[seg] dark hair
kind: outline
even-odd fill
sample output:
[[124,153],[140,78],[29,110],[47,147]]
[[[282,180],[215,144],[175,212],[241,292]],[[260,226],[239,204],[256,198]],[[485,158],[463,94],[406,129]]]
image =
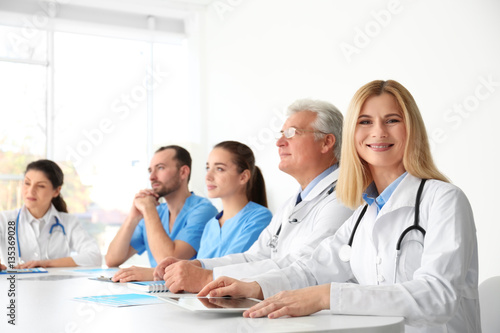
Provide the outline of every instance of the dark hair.
[[167,145],[169,146],[164,146],[157,149],[155,153],[157,153],[167,149],[171,149],[175,151],[175,155],[174,158],[177,162],[177,165],[179,169],[181,167],[185,165],[189,166],[190,172],[188,176],[188,182],[189,182],[191,174],[192,159],[189,152],[184,148],[177,145]]
[[[60,167],[54,162],[46,159],[42,159],[29,163],[26,168],[25,174],[30,170],[35,170],[43,172],[45,176],[49,179],[54,189],[56,189],[63,185],[64,179],[64,175]],[[52,199],[52,203],[57,211],[68,213],[67,206],[60,192],[59,195]]]
[[251,175],[249,182],[247,184],[246,192],[248,200],[255,202],[267,208],[267,198],[264,178],[259,168],[255,164],[255,158],[253,152],[247,145],[234,141],[225,141],[218,144],[213,148],[221,148],[226,150],[231,153],[233,157],[232,161],[236,164],[240,173],[248,169]]

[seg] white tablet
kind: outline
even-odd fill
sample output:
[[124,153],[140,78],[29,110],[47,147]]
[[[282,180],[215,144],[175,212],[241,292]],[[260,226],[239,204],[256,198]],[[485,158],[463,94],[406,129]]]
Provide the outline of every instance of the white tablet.
[[214,297],[177,296],[163,296],[157,296],[167,302],[184,308],[192,311],[215,312],[225,313],[236,312],[243,312],[260,302],[260,300],[249,298]]

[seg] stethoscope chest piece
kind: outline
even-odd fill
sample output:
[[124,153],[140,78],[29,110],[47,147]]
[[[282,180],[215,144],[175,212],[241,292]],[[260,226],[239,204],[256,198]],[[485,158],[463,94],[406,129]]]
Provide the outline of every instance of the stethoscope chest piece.
[[[271,239],[268,243],[267,246],[271,248],[274,251],[272,252],[277,252],[277,247],[279,235],[279,231],[278,230],[278,234],[273,235]],[[280,228],[281,230],[281,225]]]
[[349,262],[351,258],[352,247],[347,244],[343,244],[345,245],[342,245],[339,251],[339,257],[341,261],[345,262]]

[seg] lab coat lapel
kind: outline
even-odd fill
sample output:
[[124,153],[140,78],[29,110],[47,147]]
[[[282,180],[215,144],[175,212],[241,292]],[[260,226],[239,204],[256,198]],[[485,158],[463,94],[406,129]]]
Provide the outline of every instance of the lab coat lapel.
[[18,232],[19,238],[19,245],[21,250],[21,254],[24,261],[33,260],[33,253],[40,253],[40,249],[39,247],[38,240],[30,224],[31,220],[30,216],[27,211],[27,207],[23,207],[19,221],[19,228]]
[[[374,236],[379,234],[384,231],[380,230],[389,227],[382,224],[391,224],[389,229],[392,230],[396,227],[398,221],[391,221],[395,216],[399,216],[400,219],[408,220],[399,215],[390,215],[400,209],[409,207],[413,210],[418,189],[421,179],[408,174],[400,183],[391,196],[386,204],[385,204],[377,215],[375,205],[371,205],[367,211],[367,215],[369,214],[376,215],[376,217],[370,220],[374,222],[372,226],[366,226],[371,228],[371,237],[372,243],[375,248],[379,248],[393,245],[385,244],[378,244],[380,237]],[[392,242],[392,237],[387,239]],[[408,223],[408,227],[413,223]],[[396,234],[396,240],[398,237]]]
[[[317,196],[333,183],[333,182],[338,180],[339,168],[336,169],[336,170],[328,175],[319,182],[310,192],[305,198],[302,198],[302,201],[310,201],[317,197]],[[332,195],[336,194],[335,193],[335,192],[331,194]]]
[[[296,205],[296,199],[301,189],[298,189],[293,197],[289,199],[289,201],[286,212],[283,215],[281,235],[283,235],[283,232],[290,227],[289,218],[295,215],[300,216],[302,217],[307,214],[307,209],[311,209],[313,207],[302,207],[307,205],[319,195],[326,189],[328,189],[333,182],[337,181],[339,172],[339,167],[335,171],[329,174],[318,183],[299,204]],[[335,191],[329,195],[335,195]]]
[[[291,206],[288,216],[293,215],[300,210],[304,210],[303,214],[307,214],[307,210],[313,207],[303,207],[310,204],[310,202],[314,200],[326,190],[328,190],[333,182],[337,181],[338,177],[338,173],[339,169],[337,168],[335,171],[328,175],[319,182],[307,195],[300,203],[295,205],[295,201],[293,200],[290,202]],[[297,197],[300,192],[300,188],[295,194],[294,198],[298,198]],[[335,195],[335,192],[334,192],[329,195]],[[313,205],[311,202],[311,206]]]
[[419,185],[420,185],[421,179],[413,176],[408,173],[395,190],[388,201],[383,207],[379,213],[377,219],[381,218],[384,215],[391,212],[403,207],[414,207],[417,193]]
[[40,230],[40,237],[47,238],[49,237],[50,233],[50,229],[56,222],[56,217],[58,218],[61,224],[63,224],[63,223],[58,213],[58,212],[52,204],[51,207],[48,212],[44,217],[45,221],[45,226],[44,224],[43,230]]

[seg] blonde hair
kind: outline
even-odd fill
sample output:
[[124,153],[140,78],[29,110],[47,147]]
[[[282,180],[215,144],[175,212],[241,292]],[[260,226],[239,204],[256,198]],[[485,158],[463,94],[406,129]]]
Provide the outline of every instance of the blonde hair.
[[355,208],[363,203],[362,194],[373,181],[371,173],[367,163],[360,158],[356,150],[354,137],[359,115],[363,106],[367,99],[373,96],[379,96],[385,93],[392,95],[398,105],[403,116],[403,121],[406,127],[406,142],[403,160],[403,164],[406,171],[413,176],[424,179],[436,179],[447,182],[447,178],[438,170],[433,161],[428,140],[426,129],[419,110],[410,92],[398,82],[391,80],[386,81],[376,80],[365,85],[356,92],[350,103],[344,125],[341,155],[341,165],[337,187],[337,197],[348,207]]

